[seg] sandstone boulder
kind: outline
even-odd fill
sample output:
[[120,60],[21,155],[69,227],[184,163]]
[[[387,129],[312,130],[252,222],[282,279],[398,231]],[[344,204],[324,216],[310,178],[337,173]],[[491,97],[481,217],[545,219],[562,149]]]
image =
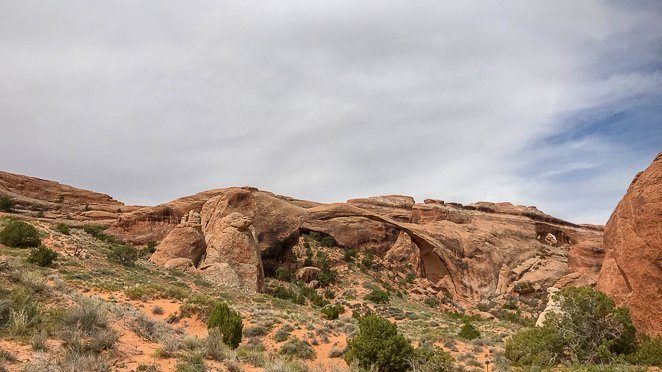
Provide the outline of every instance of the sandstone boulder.
[[206,251],[206,247],[205,238],[202,232],[201,225],[192,220],[185,218],[182,222],[169,232],[167,236],[157,245],[156,250],[149,259],[157,265],[163,265],[170,260],[182,258],[190,260],[196,267]]
[[[203,229],[207,247],[206,254],[200,268],[203,273],[223,282],[254,291],[262,292],[264,283],[264,275],[258,242],[251,219],[237,212],[233,212],[227,215],[223,215],[217,210],[206,205],[203,209],[203,218],[204,222]],[[212,206],[216,204],[212,201]]]
[[612,214],[605,228],[604,245],[607,252],[597,283],[597,288],[615,299],[616,303],[628,307],[634,323],[639,331],[653,335],[662,335],[662,153],[660,153],[648,168],[635,177],[624,196]]

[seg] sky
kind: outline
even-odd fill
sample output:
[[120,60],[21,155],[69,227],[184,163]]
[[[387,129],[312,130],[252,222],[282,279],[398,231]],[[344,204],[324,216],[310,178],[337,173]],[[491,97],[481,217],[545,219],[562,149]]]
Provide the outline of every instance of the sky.
[[548,213],[574,222],[604,224],[637,172],[644,169],[662,149],[662,1],[389,1],[290,1],[61,1],[0,0],[0,170],[40,177],[111,195],[126,204],[152,205],[211,188],[251,185],[283,195],[323,202],[336,202],[358,197],[393,194],[460,202],[503,201],[535,206]]

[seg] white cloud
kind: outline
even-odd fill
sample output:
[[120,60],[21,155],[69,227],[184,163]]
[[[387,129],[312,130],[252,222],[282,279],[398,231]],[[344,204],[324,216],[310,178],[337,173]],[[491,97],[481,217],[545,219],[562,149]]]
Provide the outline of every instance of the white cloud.
[[[651,58],[649,44],[660,40],[660,13],[595,1],[521,2],[352,1],[206,2],[168,4],[159,1],[86,3],[70,0],[54,4],[24,1],[0,3],[0,124],[4,135],[0,140],[0,168],[55,179],[109,193],[130,203],[156,203],[211,187],[251,184],[280,193],[322,201],[335,201],[363,195],[399,193],[467,202],[478,200],[509,200],[544,207],[558,205],[545,194],[547,183],[522,176],[522,166],[538,176],[541,163],[549,173],[564,167],[546,167],[542,147],[532,157],[530,145],[544,137],[570,128],[556,119],[564,113],[659,90],[660,73],[610,71],[603,64],[635,65]],[[553,210],[563,216],[576,216],[570,206]],[[567,144],[554,147],[570,156],[574,148]],[[576,165],[596,162],[584,153]]]

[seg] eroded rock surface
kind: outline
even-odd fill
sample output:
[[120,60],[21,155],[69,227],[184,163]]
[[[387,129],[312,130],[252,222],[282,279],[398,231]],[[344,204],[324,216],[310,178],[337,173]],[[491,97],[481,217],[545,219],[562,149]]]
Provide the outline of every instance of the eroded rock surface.
[[604,245],[607,251],[597,285],[599,289],[614,298],[618,304],[628,306],[634,323],[638,330],[654,335],[662,335],[662,153],[660,153],[648,168],[635,177],[624,196],[612,214],[605,228]]
[[[515,289],[532,288],[543,296],[545,289],[552,286],[587,285],[595,283],[604,251],[601,246],[602,228],[572,224],[547,215],[532,207],[515,206],[509,203],[479,203],[467,206],[430,200],[423,204],[415,204],[411,198],[396,196],[356,199],[347,203],[321,204],[299,201],[251,188],[230,188],[218,191],[201,207],[201,223],[207,246],[205,266],[217,261],[249,265],[250,269],[237,273],[238,280],[258,283],[262,280],[256,268],[257,261],[261,261],[266,275],[270,277],[283,262],[301,234],[313,231],[331,236],[339,247],[371,251],[402,270],[409,270],[426,281],[437,295],[450,297],[461,303],[474,303],[484,298],[512,293]],[[231,225],[223,219],[234,214],[250,221],[260,253],[245,263],[228,247],[239,246],[250,252],[248,234],[232,230],[230,239],[224,229]],[[214,262],[210,257],[223,257]],[[230,270],[225,266],[218,272]],[[261,288],[257,284],[250,288]]]
[[68,220],[74,222],[92,222],[102,224],[109,224],[116,220],[120,214],[140,208],[133,206],[127,206],[107,195],[77,188],[52,181],[0,171],[0,196],[6,196],[13,200],[17,211],[32,215],[34,217],[38,215],[48,219]]
[[[204,222],[203,229],[207,247],[206,254],[199,268],[203,274],[221,279],[224,283],[258,292],[263,291],[264,281],[264,274],[258,241],[251,219],[237,212],[233,212],[224,216],[221,211],[215,209],[216,204],[212,202],[209,208],[207,203],[201,212]],[[228,274],[229,270],[235,274]]]
[[[182,259],[186,259],[190,261],[193,266],[197,266],[203,256],[206,252],[206,246],[205,237],[202,231],[199,214],[195,211],[191,211],[184,216],[179,224],[169,232],[167,236],[157,245],[155,253],[151,255],[150,260],[156,264],[171,267],[178,267],[184,265]],[[173,260],[178,260],[175,262],[169,262]]]

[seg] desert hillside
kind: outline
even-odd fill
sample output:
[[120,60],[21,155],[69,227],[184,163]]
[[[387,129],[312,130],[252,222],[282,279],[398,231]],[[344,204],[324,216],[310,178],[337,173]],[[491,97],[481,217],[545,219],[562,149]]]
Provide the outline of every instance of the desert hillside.
[[[575,368],[577,364],[633,368],[660,363],[640,355],[646,347],[660,354],[660,342],[645,337],[661,335],[662,279],[660,268],[662,213],[662,154],[635,179],[606,226],[582,225],[550,216],[532,206],[482,202],[465,205],[434,199],[417,202],[409,196],[393,195],[358,198],[334,205],[301,200],[245,186],[207,191],[156,206],[126,206],[112,197],[36,178],[0,172],[0,360],[0,370],[17,371],[73,370],[170,371],[230,370],[305,371],[362,370],[369,363],[376,370],[508,370],[530,365]],[[594,354],[560,348],[552,359],[528,358],[517,343],[537,325],[551,324],[559,314],[568,314],[566,299],[582,298],[604,301],[593,309],[596,318],[616,305],[630,309],[617,335],[606,333],[597,338]],[[374,349],[375,360],[369,359],[359,344],[372,321],[386,324],[377,338],[389,339],[389,323],[397,327],[399,361]],[[613,301],[592,288],[613,296]],[[365,348],[390,348],[386,345]]]

